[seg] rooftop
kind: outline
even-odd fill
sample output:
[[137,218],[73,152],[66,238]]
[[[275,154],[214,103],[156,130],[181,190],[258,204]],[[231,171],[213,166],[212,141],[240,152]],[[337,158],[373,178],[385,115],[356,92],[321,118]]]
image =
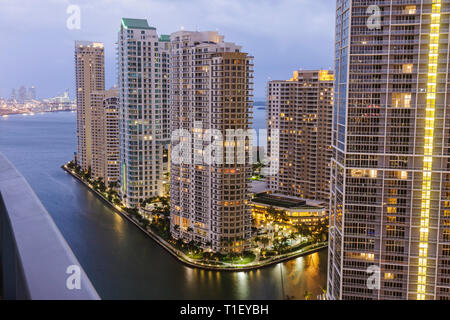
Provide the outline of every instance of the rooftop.
[[251,201],[254,203],[264,204],[267,205],[287,209],[292,209],[296,208],[303,209],[321,209],[324,207],[315,203],[311,203],[306,200],[294,197],[287,196],[279,194],[261,193],[255,195]]
[[148,20],[144,19],[122,18],[122,24],[125,28],[132,29],[141,29],[156,30],[156,28],[152,27],[151,28],[148,24]]
[[259,194],[267,191],[269,188],[267,185],[266,181],[261,181],[255,180],[251,182],[251,193],[255,194]]
[[170,35],[168,35],[162,34],[164,35],[160,35],[159,40],[159,41],[166,42],[170,42]]
[[3,281],[0,290],[2,298],[8,299],[67,300],[97,300],[99,296],[51,217],[27,182],[8,160],[0,152],[0,225],[2,229],[0,240],[1,266],[0,270]]

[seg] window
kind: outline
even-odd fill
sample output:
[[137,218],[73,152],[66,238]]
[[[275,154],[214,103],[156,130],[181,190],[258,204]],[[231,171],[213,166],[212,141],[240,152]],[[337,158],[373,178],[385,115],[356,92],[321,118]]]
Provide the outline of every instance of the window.
[[416,6],[414,5],[408,5],[410,6],[405,6],[405,12],[408,14],[416,14]]
[[393,93],[392,96],[392,107],[397,108],[409,108],[411,107],[411,103],[412,97],[411,93]]
[[413,64],[403,64],[403,69],[402,67],[403,73],[412,73],[413,71]]
[[386,280],[390,280],[394,279],[394,274],[390,273],[385,273],[384,278]]

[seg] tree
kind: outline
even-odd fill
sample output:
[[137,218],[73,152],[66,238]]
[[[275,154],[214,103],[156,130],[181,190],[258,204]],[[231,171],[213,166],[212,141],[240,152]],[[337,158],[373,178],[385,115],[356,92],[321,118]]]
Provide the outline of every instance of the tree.
[[270,240],[268,237],[264,237],[260,239],[262,240],[261,241],[263,245],[264,249],[266,249],[266,246],[269,244]]
[[312,233],[309,226],[302,222],[297,225],[296,226],[297,231],[298,229],[299,234],[300,234],[305,237],[309,237],[313,234]]
[[289,240],[295,241],[297,238],[297,237],[296,233],[292,232],[289,236],[289,238],[288,236]]
[[279,247],[280,251],[284,251],[288,246],[288,237],[284,236],[281,239]]
[[280,251],[281,247],[281,243],[279,239],[276,239],[274,240],[272,245],[274,250],[279,251]]
[[277,212],[278,210],[272,206],[269,206],[266,211],[268,218],[272,220],[276,220]]
[[325,288],[321,287],[321,290],[324,297],[326,296],[327,292],[327,288]]
[[120,186],[118,181],[114,181],[109,183],[109,188],[114,189],[118,189]]
[[266,210],[267,214],[267,217],[272,220],[278,222],[285,222],[289,221],[285,210],[283,210],[277,209],[272,206],[271,206]]
[[312,293],[306,290],[305,289],[304,296],[305,300],[309,300],[311,298],[312,294]]
[[256,246],[258,246],[261,241],[261,238],[257,236],[253,238],[253,241]]
[[106,190],[106,186],[104,182],[102,177],[100,177],[94,182],[96,186],[100,192],[105,192]]

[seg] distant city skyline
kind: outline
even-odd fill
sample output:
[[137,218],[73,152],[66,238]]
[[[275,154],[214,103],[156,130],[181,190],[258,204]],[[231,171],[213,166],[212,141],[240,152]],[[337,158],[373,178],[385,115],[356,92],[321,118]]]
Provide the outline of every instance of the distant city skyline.
[[[74,65],[72,57],[74,40],[96,41],[105,43],[105,87],[109,88],[116,84],[116,46],[118,27],[121,17],[145,18],[163,34],[168,34],[180,30],[205,30],[218,31],[226,36],[225,40],[242,44],[255,56],[255,101],[265,99],[266,81],[284,79],[290,76],[292,70],[302,67],[306,69],[333,69],[333,52],[335,3],[328,0],[279,0],[247,1],[195,0],[187,2],[178,0],[164,0],[138,1],[134,0],[102,1],[63,1],[47,0],[41,1],[39,6],[34,6],[31,0],[4,0],[0,5],[1,38],[9,45],[9,50],[0,52],[0,68],[7,77],[0,78],[0,97],[8,98],[13,88],[37,86],[39,99],[53,97],[69,88],[73,98],[75,84],[72,76]],[[65,12],[70,5],[79,5],[81,12],[81,28],[73,30],[67,29],[66,22],[70,15]]]

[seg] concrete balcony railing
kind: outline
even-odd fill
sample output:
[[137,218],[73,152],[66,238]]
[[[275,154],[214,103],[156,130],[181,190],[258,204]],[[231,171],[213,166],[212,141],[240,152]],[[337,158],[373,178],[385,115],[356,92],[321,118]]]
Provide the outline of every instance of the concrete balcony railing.
[[9,161],[0,152],[0,266],[1,284],[0,293],[2,299],[70,300],[98,300],[99,296],[49,214],[27,182]]

